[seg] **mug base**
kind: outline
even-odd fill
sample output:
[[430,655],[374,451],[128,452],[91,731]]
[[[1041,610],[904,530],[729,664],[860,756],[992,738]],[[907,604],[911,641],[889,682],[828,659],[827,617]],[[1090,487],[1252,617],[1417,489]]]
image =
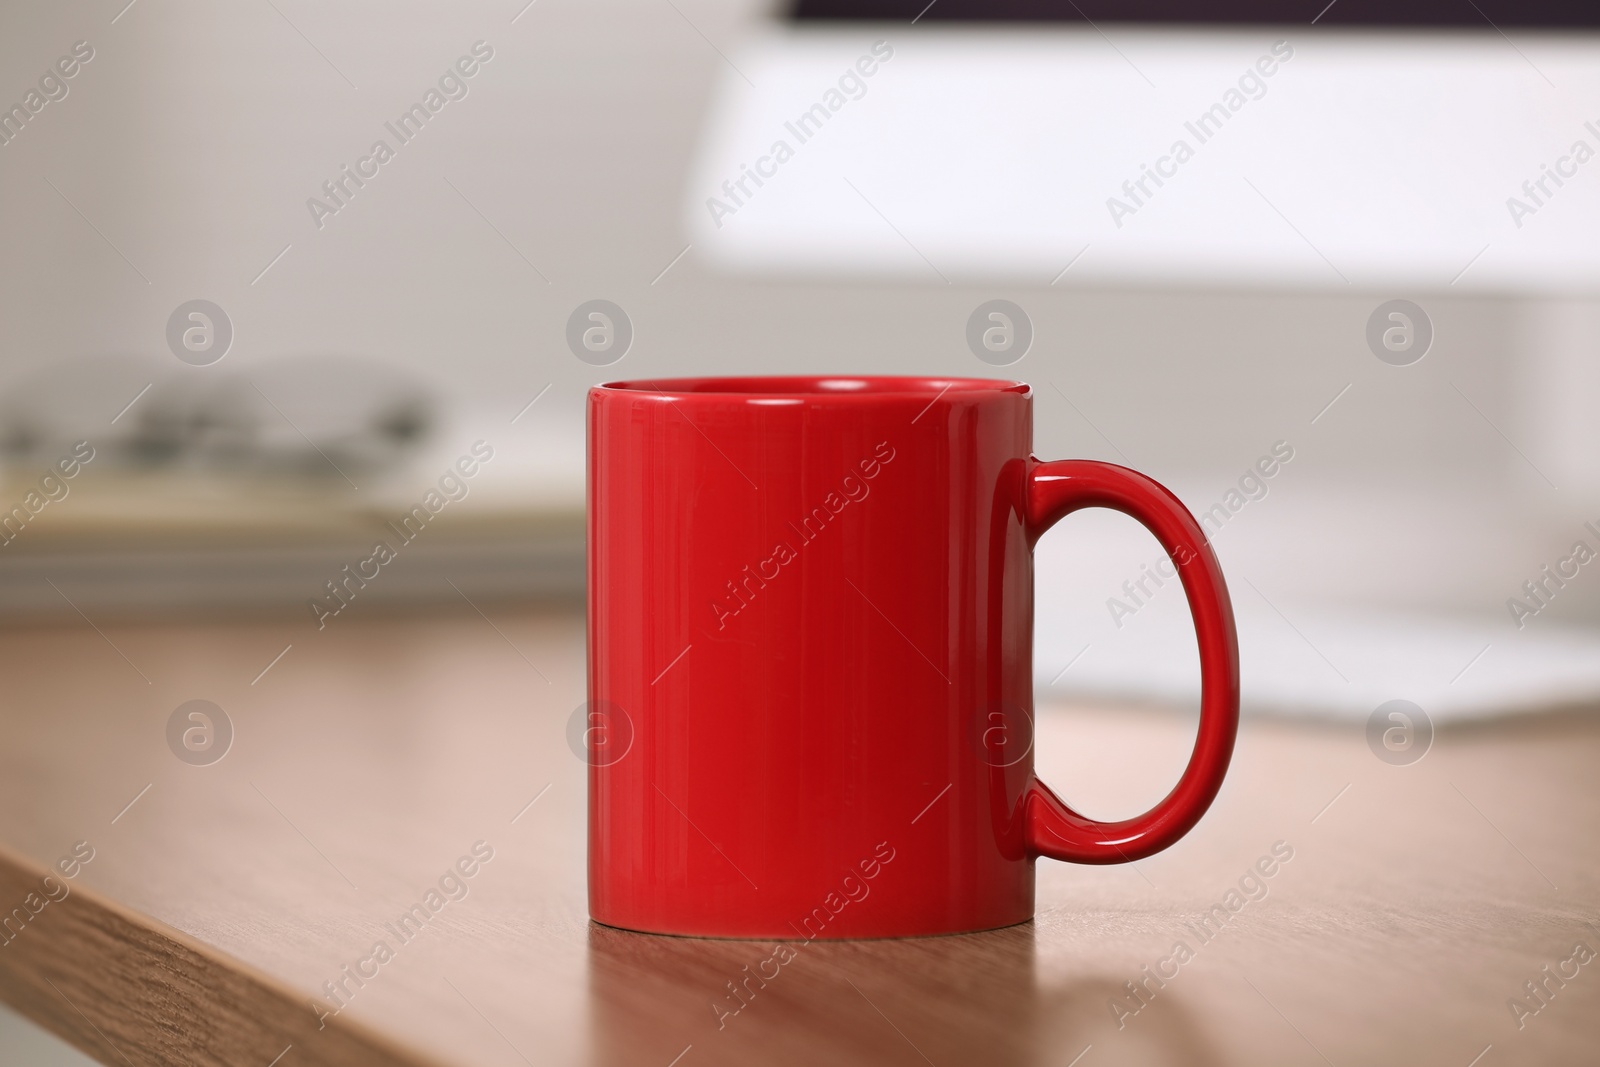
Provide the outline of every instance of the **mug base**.
[[791,943],[804,944],[817,941],[852,942],[924,939],[930,938],[963,936],[996,931],[1029,924],[1035,920],[1031,915],[1023,919],[979,927],[921,932],[874,935],[830,936],[825,933],[812,937],[797,936],[790,932],[779,934],[734,934],[689,932],[676,930],[655,930],[624,926],[599,920],[591,917],[589,921],[594,926],[626,933],[694,940]]

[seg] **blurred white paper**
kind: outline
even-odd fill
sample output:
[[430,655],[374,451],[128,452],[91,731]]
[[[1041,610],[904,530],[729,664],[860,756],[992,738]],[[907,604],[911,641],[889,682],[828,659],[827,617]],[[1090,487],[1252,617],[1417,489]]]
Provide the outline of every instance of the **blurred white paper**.
[[[1600,705],[1600,632],[1532,620],[1524,627],[1478,620],[1267,599],[1250,584],[1236,577],[1229,582],[1239,633],[1242,712],[1360,722],[1386,701],[1403,698],[1421,706],[1436,723]],[[1181,610],[1141,611],[1115,626],[1101,599],[1049,595],[1048,586],[1061,565],[1047,556],[1040,562],[1035,634],[1035,685],[1040,697],[1121,701],[1197,709],[1199,697],[1199,665],[1196,642],[1181,589],[1174,581],[1157,593]]]

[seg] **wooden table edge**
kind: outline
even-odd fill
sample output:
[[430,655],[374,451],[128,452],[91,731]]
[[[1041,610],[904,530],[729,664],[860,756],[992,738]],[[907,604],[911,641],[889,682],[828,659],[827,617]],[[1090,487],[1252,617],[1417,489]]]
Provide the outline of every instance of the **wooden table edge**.
[[293,1047],[295,1066],[340,1067],[442,1067],[444,1062],[401,1047],[367,1026],[331,1015],[320,1021],[309,996],[230,955],[21,856],[0,843],[0,998],[27,1018],[106,1065],[140,1067],[148,1064],[269,1066]]

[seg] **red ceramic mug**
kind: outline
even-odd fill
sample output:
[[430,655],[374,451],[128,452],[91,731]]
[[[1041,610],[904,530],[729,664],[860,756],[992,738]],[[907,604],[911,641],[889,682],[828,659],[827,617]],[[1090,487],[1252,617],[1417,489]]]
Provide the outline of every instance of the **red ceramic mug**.
[[[589,902],[595,921],[632,930],[695,936],[808,939],[912,936],[983,930],[1026,921],[1033,915],[1035,857],[1099,864],[1135,860],[1168,847],[1197,823],[1221,787],[1237,731],[1238,658],[1230,598],[1201,528],[1171,492],[1127,468],[1091,461],[1040,462],[1031,456],[1032,390],[1020,382],[949,378],[791,377],[610,382],[589,392],[589,693],[584,734],[589,767]],[[1145,815],[1106,824],[1075,813],[1032,774],[1033,544],[1057,520],[1082,507],[1112,507],[1144,523],[1175,561],[1197,627],[1203,697],[1196,748],[1176,788]]]

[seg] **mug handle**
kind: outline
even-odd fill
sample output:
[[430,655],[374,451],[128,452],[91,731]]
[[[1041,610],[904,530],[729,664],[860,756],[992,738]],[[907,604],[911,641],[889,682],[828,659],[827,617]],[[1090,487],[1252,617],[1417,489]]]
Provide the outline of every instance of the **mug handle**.
[[1196,627],[1201,667],[1201,712],[1195,748],[1179,782],[1154,808],[1138,816],[1117,822],[1100,822],[1076,813],[1035,777],[1024,800],[1024,835],[1029,854],[1077,863],[1108,864],[1137,860],[1165,849],[1187,833],[1205,813],[1218,792],[1231,759],[1238,724],[1239,676],[1237,640],[1230,599],[1218,563],[1198,522],[1173,494],[1150,478],[1125,467],[1093,461],[1032,462],[1028,470],[1024,522],[1030,551],[1044,532],[1069,513],[1091,506],[1118,510],[1144,525],[1158,540],[1178,570]]

